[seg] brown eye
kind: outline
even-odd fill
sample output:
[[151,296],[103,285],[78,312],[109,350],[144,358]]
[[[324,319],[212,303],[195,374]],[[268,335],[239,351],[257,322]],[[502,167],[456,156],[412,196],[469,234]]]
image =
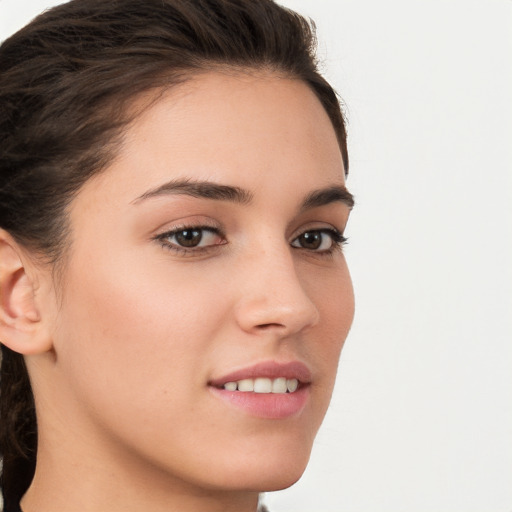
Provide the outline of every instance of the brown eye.
[[347,241],[339,231],[332,229],[323,229],[319,230],[313,230],[305,231],[292,241],[292,247],[308,250],[320,253],[327,253],[331,252],[336,248],[338,248]]
[[185,247],[195,247],[199,245],[203,237],[203,233],[202,230],[196,229],[184,229],[186,230],[179,231],[175,233],[174,237],[178,245]]
[[206,249],[211,246],[222,245],[226,243],[225,237],[215,228],[205,227],[186,227],[163,233],[155,237],[161,244],[167,248],[178,251],[187,251],[194,252]]
[[299,236],[297,240],[299,244],[302,248],[313,250],[318,250],[322,244],[323,239],[326,235],[318,231],[309,231],[311,232],[306,232]]

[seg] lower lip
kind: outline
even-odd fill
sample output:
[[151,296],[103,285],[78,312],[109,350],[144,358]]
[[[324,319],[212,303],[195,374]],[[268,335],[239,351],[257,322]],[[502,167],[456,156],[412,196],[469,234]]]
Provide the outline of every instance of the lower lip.
[[212,393],[234,407],[239,409],[253,416],[266,419],[284,419],[298,415],[304,408],[307,402],[309,395],[309,387],[305,386],[292,393],[258,393],[250,392],[230,391],[213,387],[209,387]]

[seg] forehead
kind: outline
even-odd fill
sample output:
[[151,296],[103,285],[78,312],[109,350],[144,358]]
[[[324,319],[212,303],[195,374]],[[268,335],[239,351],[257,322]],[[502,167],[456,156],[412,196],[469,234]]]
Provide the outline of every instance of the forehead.
[[127,129],[120,152],[109,169],[97,177],[101,181],[116,181],[116,190],[137,197],[147,189],[173,179],[210,180],[237,186],[251,190],[284,191],[290,192],[290,183],[304,192],[311,188],[344,183],[344,169],[336,135],[328,116],[317,97],[303,81],[280,77],[268,73],[212,72],[195,76],[181,85],[152,98],[142,98],[138,102],[149,104]]

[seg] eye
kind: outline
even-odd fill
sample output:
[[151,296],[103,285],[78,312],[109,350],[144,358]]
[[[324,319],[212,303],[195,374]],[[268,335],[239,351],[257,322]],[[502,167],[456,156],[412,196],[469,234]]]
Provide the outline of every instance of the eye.
[[217,229],[209,227],[185,227],[160,234],[156,237],[164,246],[174,250],[181,251],[205,249],[211,246],[223,244],[225,240]]
[[304,249],[317,252],[323,252],[328,253],[339,247],[348,240],[338,231],[334,229],[322,229],[320,230],[309,230],[304,232],[291,242],[292,247]]

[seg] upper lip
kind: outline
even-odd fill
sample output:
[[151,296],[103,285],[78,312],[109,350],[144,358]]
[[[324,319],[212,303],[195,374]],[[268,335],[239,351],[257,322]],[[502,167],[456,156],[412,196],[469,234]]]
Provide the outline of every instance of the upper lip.
[[218,378],[212,379],[209,384],[216,387],[220,387],[229,382],[236,382],[244,379],[265,378],[275,379],[281,377],[289,379],[295,379],[304,384],[309,383],[312,377],[309,369],[304,363],[297,361],[286,362],[266,361],[230,373]]

